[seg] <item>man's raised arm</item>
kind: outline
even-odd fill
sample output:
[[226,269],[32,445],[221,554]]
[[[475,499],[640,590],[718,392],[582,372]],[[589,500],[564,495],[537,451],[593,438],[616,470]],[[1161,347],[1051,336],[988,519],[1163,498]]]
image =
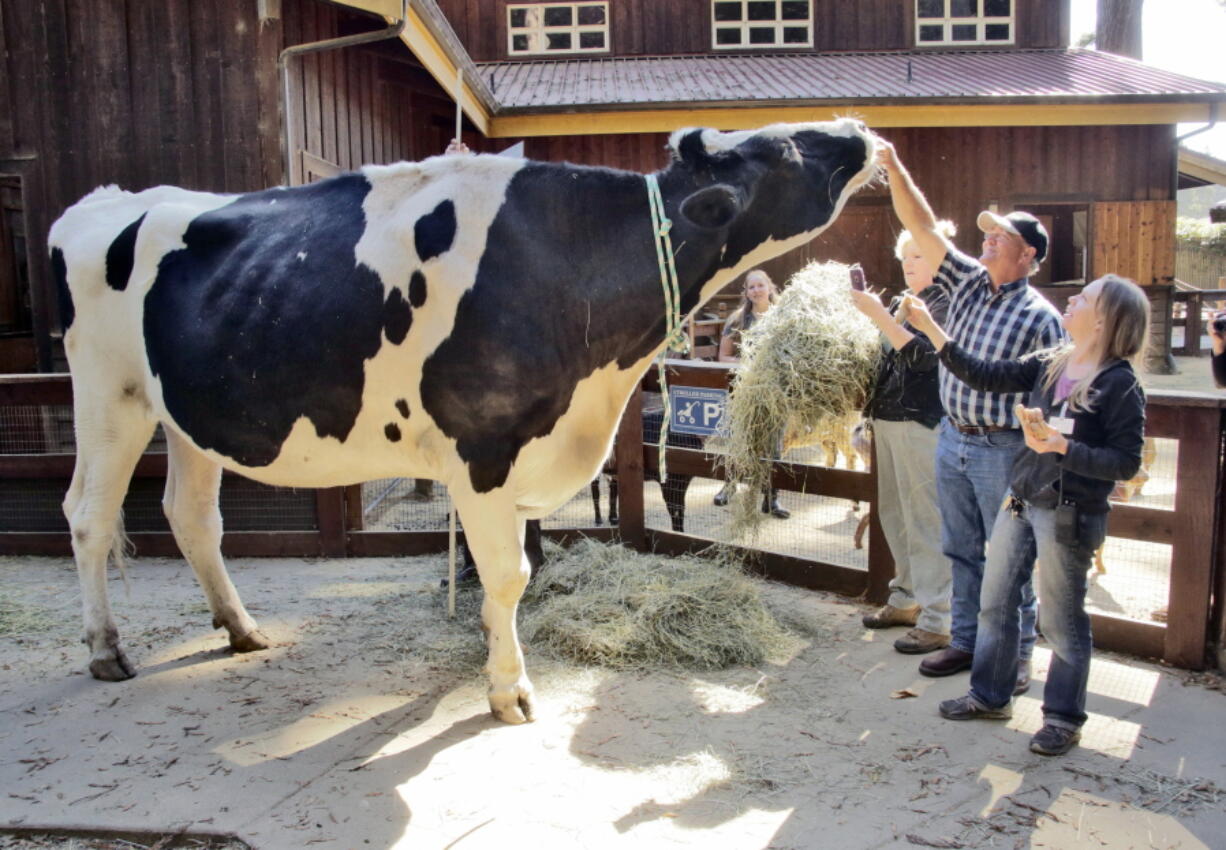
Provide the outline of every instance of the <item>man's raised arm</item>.
[[899,160],[894,145],[880,139],[879,150],[879,161],[886,171],[894,209],[903,226],[911,235],[929,267],[935,269],[940,267],[950,246],[946,239],[936,231],[937,220],[925,197],[916,186],[909,173]]

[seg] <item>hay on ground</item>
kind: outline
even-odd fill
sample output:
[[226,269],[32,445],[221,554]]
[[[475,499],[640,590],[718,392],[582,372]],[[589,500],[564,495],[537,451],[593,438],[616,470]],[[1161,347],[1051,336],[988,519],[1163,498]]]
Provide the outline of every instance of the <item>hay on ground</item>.
[[569,661],[618,669],[661,667],[709,669],[756,664],[783,657],[797,645],[797,639],[784,629],[764,604],[758,585],[731,562],[690,556],[672,557],[638,553],[620,546],[585,539],[566,549],[552,549],[546,562],[530,584],[524,598],[521,636],[532,649]]
[[769,482],[771,457],[777,454],[786,432],[795,443],[803,443],[803,435],[824,430],[862,407],[880,358],[880,335],[874,324],[854,307],[849,294],[848,266],[840,263],[811,263],[792,277],[776,305],[744,335],[740,362],[733,379],[727,411],[727,453],[723,459],[726,477],[747,484],[734,500],[733,533],[740,535],[755,531],[763,515],[758,509],[762,491]]
[[0,636],[17,636],[50,630],[57,623],[48,610],[39,606],[33,605],[6,591],[0,589]]

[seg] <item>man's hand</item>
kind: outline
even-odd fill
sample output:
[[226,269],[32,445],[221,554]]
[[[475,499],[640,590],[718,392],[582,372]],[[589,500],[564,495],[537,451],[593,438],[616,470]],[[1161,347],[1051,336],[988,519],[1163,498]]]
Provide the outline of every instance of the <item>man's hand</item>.
[[453,138],[449,143],[445,151],[445,155],[466,154],[471,154],[471,151],[465,143],[458,139]]
[[1212,349],[1214,353],[1219,355],[1226,351],[1226,333],[1217,332],[1214,328],[1214,323],[1220,321],[1226,322],[1226,310],[1219,310],[1212,317],[1209,324],[1209,333]]
[[884,139],[878,137],[878,144],[876,154],[876,165],[884,169],[888,172],[898,170],[901,166],[896,150],[893,144]]

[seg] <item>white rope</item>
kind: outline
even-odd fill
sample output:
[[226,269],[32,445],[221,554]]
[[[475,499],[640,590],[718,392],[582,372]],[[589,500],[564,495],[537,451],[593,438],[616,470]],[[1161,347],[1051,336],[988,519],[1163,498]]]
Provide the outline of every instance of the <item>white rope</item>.
[[[688,340],[682,330],[680,294],[670,233],[672,222],[667,216],[655,174],[650,174],[645,177],[648,194],[653,236],[664,296],[666,315],[665,355],[669,349],[678,349],[684,352],[688,351]],[[658,361],[658,373],[663,402],[663,412],[658,443],[658,458],[659,478],[662,484],[667,479],[666,444],[671,418],[671,400],[666,382],[664,359],[663,355]]]

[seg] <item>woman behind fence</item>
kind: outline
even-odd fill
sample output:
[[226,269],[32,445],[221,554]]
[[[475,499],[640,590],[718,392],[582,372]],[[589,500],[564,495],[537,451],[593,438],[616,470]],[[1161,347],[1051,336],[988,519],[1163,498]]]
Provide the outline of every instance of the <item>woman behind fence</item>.
[[[760,269],[753,269],[746,273],[741,305],[728,318],[722,331],[718,354],[718,362],[739,363],[742,336],[779,300],[779,289],[766,272]],[[777,493],[773,488],[768,488],[763,497],[762,511],[780,519],[787,519],[791,513],[779,503]],[[735,482],[726,482],[714,498],[714,505],[722,507],[726,505],[737,488]]]
[[1105,539],[1109,496],[1116,482],[1131,479],[1141,465],[1146,400],[1130,361],[1139,358],[1147,333],[1149,303],[1143,291],[1133,282],[1109,274],[1092,282],[1071,298],[1062,320],[1073,343],[1010,361],[984,361],[972,357],[948,340],[921,303],[913,306],[911,322],[930,336],[944,364],[964,382],[983,391],[1029,391],[1029,408],[1018,413],[1028,451],[1022,451],[1013,465],[1010,495],[994,523],[985,572],[970,689],[966,696],[940,703],[940,715],[950,720],[1009,719],[1018,663],[1018,609],[1022,589],[1038,560],[1041,632],[1053,651],[1043,702],[1044,725],[1031,739],[1030,750],[1041,755],[1062,755],[1077,743],[1083,725],[1091,650],[1090,622],[1084,606],[1088,570],[1094,552]]
[[[883,356],[863,414],[871,423],[875,443],[878,496],[876,511],[896,566],[886,606],[862,618],[865,627],[877,629],[903,625],[914,627],[893,643],[896,651],[913,654],[928,653],[949,645],[951,568],[942,552],[935,476],[936,428],[943,414],[939,393],[937,353],[928,338],[912,326],[899,311],[903,298],[895,298],[887,308],[873,290],[850,292],[854,305],[878,326],[883,335]],[[907,291],[921,299],[937,322],[944,322],[949,300],[943,290],[932,286],[934,272],[907,231],[902,231],[894,252],[901,264]],[[939,222],[938,231],[949,240],[956,232],[952,222]]]

